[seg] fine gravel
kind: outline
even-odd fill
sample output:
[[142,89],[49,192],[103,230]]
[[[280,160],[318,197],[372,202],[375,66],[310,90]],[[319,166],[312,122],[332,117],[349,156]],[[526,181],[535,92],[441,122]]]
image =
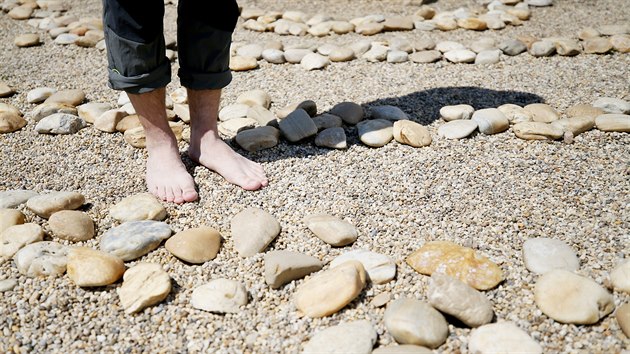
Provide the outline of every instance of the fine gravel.
[[[135,315],[125,314],[115,290],[120,284],[94,289],[79,289],[66,276],[55,278],[29,278],[21,275],[11,260],[0,265],[0,279],[17,278],[16,289],[0,294],[0,352],[195,352],[256,353],[299,352],[314,333],[344,321],[368,319],[379,333],[377,347],[395,343],[383,324],[384,308],[374,308],[369,301],[381,293],[426,300],[429,277],[417,274],[403,259],[429,240],[447,240],[471,247],[500,265],[507,279],[496,288],[485,293],[493,304],[497,319],[512,321],[538,341],[546,352],[622,352],[630,343],[611,314],[593,326],[564,325],[547,317],[534,305],[533,286],[537,278],[524,267],[521,245],[532,236],[562,239],[576,251],[581,264],[578,273],[606,286],[609,273],[629,253],[630,208],[630,134],[592,130],[576,137],[573,144],[519,140],[512,132],[453,141],[437,137],[440,106],[467,103],[478,109],[508,103],[525,104],[544,101],[563,113],[572,104],[591,103],[601,96],[630,100],[630,54],[537,58],[526,54],[503,58],[500,63],[488,66],[460,64],[369,63],[362,60],[332,64],[322,71],[307,71],[298,65],[261,63],[258,70],[234,73],[234,80],[223,92],[223,105],[233,103],[240,92],[260,88],[271,94],[274,109],[305,98],[317,102],[320,113],[345,100],[368,106],[393,103],[428,128],[435,140],[429,147],[415,148],[393,142],[382,148],[368,148],[358,141],[355,128],[347,128],[349,148],[340,152],[319,148],[310,141],[294,144],[282,142],[276,147],[253,154],[237,149],[240,153],[263,164],[271,183],[257,192],[246,192],[184,159],[199,186],[200,202],[181,205],[167,204],[168,222],[174,231],[205,225],[217,228],[226,239],[216,259],[201,265],[184,264],[161,247],[127,266],[142,262],[160,262],[173,280],[173,290],[166,300]],[[69,136],[37,135],[31,122],[20,131],[0,136],[0,190],[27,189],[38,191],[73,190],[84,194],[88,203],[83,209],[95,220],[97,238],[79,244],[97,249],[100,235],[116,224],[107,209],[125,197],[146,191],[144,179],[146,152],[126,145],[121,134],[104,134],[91,127]],[[338,313],[322,319],[299,318],[292,300],[298,280],[276,290],[264,284],[262,253],[245,259],[238,256],[230,237],[230,218],[250,206],[264,208],[281,222],[282,232],[269,249],[305,252],[326,262],[351,249],[363,248],[388,255],[398,263],[398,277],[389,283],[369,286],[360,297]],[[34,31],[25,21],[14,21],[0,13],[0,78],[19,92],[2,100],[28,112],[35,106],[26,103],[26,92],[39,86],[84,89],[89,101],[115,103],[119,94],[107,87],[105,53],[97,49],[55,45],[47,34],[38,30],[45,44],[31,48],[16,48],[13,37]],[[466,44],[483,36],[505,39],[528,33],[537,36],[574,36],[582,27],[630,22],[630,15],[622,0],[558,0],[553,7],[532,9],[532,18],[521,26],[498,31],[407,32],[379,34],[368,39],[378,40],[400,36],[412,39],[425,35],[437,40],[455,40]],[[378,13],[386,15],[412,14],[417,7],[396,0],[290,1],[257,0],[239,3],[269,10],[301,10],[311,15],[320,12],[347,18]],[[245,283],[251,299],[239,314],[217,315],[194,309],[189,303],[193,289],[215,278],[229,278]],[[341,217],[355,224],[360,234],[354,245],[335,249],[313,236],[303,223],[304,215],[323,212]],[[348,43],[369,37],[352,34],[319,38],[281,37],[271,33],[257,33],[238,28],[233,37],[239,43],[279,40],[289,43]],[[449,338],[436,352],[466,352],[470,329],[450,324]],[[71,0],[71,15],[100,16],[101,2]],[[431,4],[441,10],[476,5],[474,1],[440,0]],[[167,35],[174,36],[176,7],[167,4],[165,23]],[[616,306],[629,302],[630,295],[613,291]],[[29,220],[48,227],[47,222],[21,207]],[[176,63],[169,92],[179,87]]]

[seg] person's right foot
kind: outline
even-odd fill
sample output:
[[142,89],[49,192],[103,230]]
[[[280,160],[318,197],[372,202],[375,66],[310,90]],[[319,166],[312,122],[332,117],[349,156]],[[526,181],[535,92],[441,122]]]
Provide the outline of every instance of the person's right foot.
[[149,192],[153,194],[161,200],[180,204],[186,202],[191,202],[198,199],[198,194],[195,189],[195,185],[193,179],[186,169],[180,157],[178,149],[165,146],[158,146],[151,149],[147,160],[146,171],[146,181]]

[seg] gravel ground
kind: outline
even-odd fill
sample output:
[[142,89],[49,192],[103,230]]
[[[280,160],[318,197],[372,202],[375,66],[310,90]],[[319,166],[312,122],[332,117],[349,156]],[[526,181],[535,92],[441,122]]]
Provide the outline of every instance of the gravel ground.
[[[282,143],[274,148],[246,156],[263,163],[270,179],[270,186],[258,192],[243,191],[214,174],[187,161],[199,187],[200,202],[180,206],[166,205],[173,231],[209,224],[228,236],[230,218],[248,206],[262,207],[277,216],[283,231],[270,248],[301,251],[327,261],[350,249],[365,248],[392,256],[399,265],[397,278],[388,284],[371,286],[353,303],[335,315],[321,319],[299,318],[291,301],[298,281],[273,291],[264,283],[262,253],[245,260],[237,256],[229,236],[217,258],[200,266],[185,265],[161,247],[138,261],[160,262],[174,280],[174,290],[164,302],[133,316],[123,313],[114,286],[85,290],[74,286],[68,278],[31,279],[20,275],[12,261],[0,265],[1,278],[17,278],[18,287],[2,295],[0,303],[0,352],[250,352],[254,353],[295,352],[317,331],[346,320],[368,319],[379,332],[378,346],[394,342],[382,323],[384,308],[374,309],[368,302],[376,295],[389,291],[395,298],[407,296],[426,300],[428,277],[417,274],[403,262],[406,256],[429,240],[448,240],[473,247],[500,265],[507,279],[487,294],[493,303],[497,319],[513,321],[541,344],[546,352],[620,352],[630,344],[611,315],[592,326],[564,325],[547,318],[533,303],[533,285],[537,277],[525,269],[521,255],[522,243],[530,237],[550,237],[564,240],[576,250],[582,264],[579,273],[606,285],[610,270],[629,254],[630,191],[630,134],[590,131],[578,136],[573,144],[521,141],[510,132],[455,141],[437,138],[437,110],[445,104],[472,103],[476,108],[495,107],[503,103],[546,102],[561,111],[576,103],[590,103],[602,96],[630,99],[630,54],[615,55],[537,58],[526,55],[503,57],[499,64],[487,66],[443,64],[374,64],[359,60],[331,65],[323,71],[307,72],[299,66],[262,64],[258,70],[234,74],[233,83],[224,90],[224,104],[232,103],[240,92],[260,87],[271,94],[276,108],[304,98],[316,101],[321,112],[346,99],[368,106],[383,103],[398,105],[416,120],[427,125],[435,140],[429,147],[417,149],[393,143],[377,150],[359,144],[354,127],[349,129],[350,149],[336,152],[318,148],[309,142],[296,145]],[[126,196],[145,191],[144,170],[145,151],[128,146],[120,134],[110,135],[88,128],[70,136],[39,136],[31,123],[19,132],[0,136],[0,189],[75,190],[85,194],[89,204],[84,208],[97,223],[97,238],[82,244],[96,248],[99,236],[115,224],[107,209]],[[33,31],[25,22],[14,21],[0,14],[0,77],[19,93],[0,102],[14,104],[27,113],[33,107],[26,103],[26,93],[35,87],[82,88],[90,101],[116,102],[118,94],[106,87],[105,56],[100,50],[56,45],[42,32],[44,46],[19,49],[12,44],[16,35]],[[559,0],[552,8],[534,9],[532,19],[523,25],[496,32],[428,32],[431,39],[468,42],[483,36],[510,38],[520,34],[573,36],[581,27],[630,22],[629,10],[617,0]],[[283,1],[259,0],[240,3],[270,10],[301,10],[311,14],[321,11],[351,17],[377,13],[388,15],[414,13],[414,7],[397,1]],[[250,302],[239,314],[215,315],[191,308],[189,301],[193,288],[219,276],[242,281],[250,291]],[[349,248],[332,248],[311,235],[302,222],[304,215],[324,211],[350,220],[359,230],[359,239]],[[451,326],[448,340],[437,352],[466,352],[469,329]],[[346,35],[321,38],[282,37],[283,42],[348,43],[366,37]],[[73,15],[99,16],[100,1],[70,1]],[[234,41],[247,42],[278,39],[274,34],[236,30]],[[441,11],[475,3],[471,1],[440,0],[432,4]],[[174,35],[175,7],[167,6],[167,34]],[[613,292],[617,307],[630,299],[627,293]],[[28,219],[46,226],[44,220],[25,210]],[[422,34],[410,31],[398,35],[412,39]],[[179,87],[174,64],[172,90]],[[392,38],[393,34],[381,34],[372,39]]]

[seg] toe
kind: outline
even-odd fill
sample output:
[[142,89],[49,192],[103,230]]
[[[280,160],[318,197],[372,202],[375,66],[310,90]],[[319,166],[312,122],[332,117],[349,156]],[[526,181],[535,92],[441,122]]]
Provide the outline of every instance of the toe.
[[187,202],[192,202],[198,199],[198,194],[194,189],[192,190],[184,190],[182,196],[184,201]]
[[175,198],[175,195],[172,189],[172,187],[167,187],[165,188],[166,192],[166,201],[171,202],[173,202]]
[[166,189],[165,187],[156,187],[157,193],[158,198],[162,200],[162,201],[166,201],[167,200]]

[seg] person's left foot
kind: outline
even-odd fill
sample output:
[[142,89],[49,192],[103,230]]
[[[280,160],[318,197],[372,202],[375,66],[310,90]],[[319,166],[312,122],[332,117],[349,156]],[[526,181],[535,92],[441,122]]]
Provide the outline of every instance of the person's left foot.
[[263,167],[259,164],[249,160],[234,151],[215,133],[208,131],[203,137],[191,137],[191,143],[188,152],[190,158],[209,169],[218,173],[231,183],[237,185],[246,190],[257,190],[268,185],[268,180],[264,171]]

